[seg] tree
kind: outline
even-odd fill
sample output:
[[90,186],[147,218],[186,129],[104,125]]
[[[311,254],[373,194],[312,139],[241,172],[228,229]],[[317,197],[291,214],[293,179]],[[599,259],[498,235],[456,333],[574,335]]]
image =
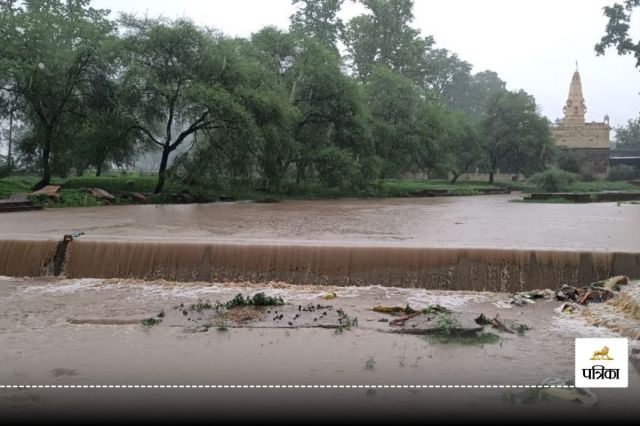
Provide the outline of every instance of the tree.
[[443,165],[451,175],[451,183],[455,183],[459,177],[481,162],[483,151],[477,122],[466,114],[458,111],[445,111],[441,119],[442,125],[442,132],[438,139],[439,149],[443,158]]
[[338,52],[337,45],[340,36],[344,29],[344,25],[338,14],[345,0],[292,0],[292,4],[298,6],[297,10],[291,17],[291,31],[300,34],[302,38],[311,38]]
[[472,66],[467,62],[459,59],[457,55],[445,49],[429,49],[424,52],[420,69],[416,76],[416,82],[426,91],[430,91],[445,104],[451,106],[457,103],[462,103],[459,100],[468,98],[468,90],[469,82],[471,78],[470,73]]
[[626,127],[621,126],[616,129],[616,133],[615,140],[617,149],[640,149],[640,117],[635,119],[628,120]]
[[293,64],[287,72],[287,79],[290,89],[290,101],[300,112],[293,128],[293,135],[300,147],[296,161],[296,178],[299,183],[306,177],[308,170],[318,158],[320,150],[330,145],[349,150],[356,156],[368,153],[371,149],[366,131],[366,112],[364,95],[360,86],[347,76],[342,73],[340,59],[332,52],[321,44],[309,39],[300,41]]
[[631,17],[633,9],[640,6],[640,0],[625,0],[624,3],[616,3],[611,6],[604,7],[604,14],[609,20],[605,29],[605,34],[595,48],[598,55],[603,55],[607,47],[615,47],[619,55],[633,54],[636,59],[636,68],[640,67],[640,41],[633,41],[630,34],[630,27]]
[[119,99],[121,89],[114,80],[109,78],[108,74],[96,73],[89,82],[91,89],[85,100],[86,115],[76,126],[77,130],[72,137],[75,145],[72,149],[76,158],[75,163],[78,174],[90,166],[95,168],[96,176],[100,176],[105,166],[109,164],[123,165],[132,160],[137,152],[137,148],[143,148],[138,143],[138,134],[130,130],[136,125],[124,112]]
[[465,100],[458,99],[455,108],[464,111],[470,116],[479,118],[483,114],[490,99],[497,94],[506,91],[506,84],[494,71],[488,70],[474,74],[471,78],[468,95]]
[[434,145],[427,112],[425,103],[420,90],[412,80],[397,74],[384,67],[376,67],[369,81],[365,87],[369,106],[371,113],[371,130],[376,154],[385,161],[384,174],[388,176],[396,176],[415,168],[425,170],[435,165]]
[[363,81],[367,80],[376,66],[384,66],[396,72],[408,75],[414,73],[420,58],[426,49],[433,44],[433,39],[429,37],[423,38],[419,37],[420,32],[409,25],[413,19],[413,0],[360,0],[370,13],[354,17],[348,23],[344,36],[349,58],[358,77]]
[[63,140],[63,123],[70,115],[81,114],[82,99],[87,93],[87,77],[99,60],[104,43],[113,31],[113,24],[106,19],[108,11],[92,9],[89,5],[89,0],[25,0],[20,3],[10,0],[0,2],[0,35],[3,41],[0,45],[0,90],[7,92],[25,106],[25,118],[36,128],[36,141],[42,166],[42,177],[33,189],[42,188],[51,182],[51,154]]
[[526,176],[536,171],[543,170],[551,154],[552,141],[547,120],[539,115],[536,110],[535,100],[523,91],[517,92],[502,92],[495,95],[489,102],[482,123],[483,136],[485,140],[489,173],[489,182],[493,183],[494,175],[498,168],[502,166],[517,174],[523,172]]
[[251,127],[250,118],[242,104],[243,93],[248,89],[244,84],[246,77],[243,60],[236,50],[238,46],[220,35],[197,27],[190,20],[182,19],[172,21],[165,19],[138,19],[129,15],[122,15],[121,24],[125,32],[122,49],[121,64],[123,71],[122,83],[127,95],[126,105],[136,105],[127,110],[128,117],[134,122],[133,128],[162,149],[155,194],[163,191],[170,154],[198,133],[213,137],[218,136],[217,130],[234,128],[245,124]]

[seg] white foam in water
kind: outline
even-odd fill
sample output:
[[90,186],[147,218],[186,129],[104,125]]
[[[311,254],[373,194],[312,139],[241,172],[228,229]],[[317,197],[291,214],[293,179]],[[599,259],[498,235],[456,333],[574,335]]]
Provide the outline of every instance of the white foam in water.
[[421,291],[413,294],[407,298],[408,303],[413,307],[419,309],[424,308],[430,305],[440,305],[449,309],[459,309],[469,303],[479,303],[494,299],[487,294],[482,293],[474,294],[455,294],[447,292]]
[[35,284],[27,287],[19,291],[17,294],[27,294],[31,295],[46,294],[69,294],[84,291],[101,291],[108,290],[118,287],[106,280],[98,279],[90,279],[84,278],[82,279],[72,279],[59,281],[52,283],[43,285],[41,284]]
[[328,291],[336,292],[339,298],[355,298],[373,295],[383,300],[393,300],[393,303],[407,303],[417,309],[438,304],[450,309],[458,309],[469,303],[478,303],[496,299],[496,295],[491,293],[478,293],[384,287],[380,285],[360,287],[332,287],[328,290],[324,287],[280,285],[279,283],[238,285],[217,283],[177,283],[162,281],[122,280],[105,279],[66,279],[44,284],[27,285],[16,294],[21,295],[62,295],[88,291],[105,291],[125,288],[133,293],[128,298],[136,299],[140,297],[164,299],[180,298],[199,299],[211,299],[217,297],[231,297],[239,292],[248,297],[260,292],[272,297],[281,297],[288,300],[302,302],[318,300]]
[[555,314],[552,320],[551,327],[554,332],[559,332],[565,334],[574,335],[577,337],[620,337],[620,335],[607,328],[594,326],[589,324],[581,318],[573,318],[568,316]]

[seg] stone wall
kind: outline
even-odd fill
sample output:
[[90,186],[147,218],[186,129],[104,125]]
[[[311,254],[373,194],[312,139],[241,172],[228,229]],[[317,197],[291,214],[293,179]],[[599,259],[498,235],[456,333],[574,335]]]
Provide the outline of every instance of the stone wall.
[[551,129],[552,136],[558,146],[570,148],[592,148],[609,149],[609,137],[610,129],[608,123],[587,123],[583,125],[560,125]]

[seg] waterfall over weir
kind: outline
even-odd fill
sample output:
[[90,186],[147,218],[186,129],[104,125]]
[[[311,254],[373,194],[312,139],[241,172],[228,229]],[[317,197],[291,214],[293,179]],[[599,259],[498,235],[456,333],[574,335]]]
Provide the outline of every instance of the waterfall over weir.
[[277,281],[305,284],[355,285],[376,285],[438,289],[513,292],[538,288],[556,288],[561,284],[582,285],[617,274],[640,277],[640,253],[517,249],[402,247],[398,246],[278,244],[151,241],[102,241],[77,239],[63,246],[57,240],[0,240],[0,275],[15,276],[39,276],[54,275],[53,270],[69,278],[121,278],[162,279],[178,281],[248,281],[256,282]]

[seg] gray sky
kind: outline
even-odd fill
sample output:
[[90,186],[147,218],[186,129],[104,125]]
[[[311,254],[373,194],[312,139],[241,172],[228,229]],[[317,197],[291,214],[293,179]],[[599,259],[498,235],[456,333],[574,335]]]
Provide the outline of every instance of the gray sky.
[[[631,56],[619,57],[612,49],[604,56],[597,57],[593,48],[603,34],[606,20],[602,13],[602,7],[615,2],[610,0],[415,0],[413,26],[421,30],[424,35],[433,35],[438,45],[457,53],[460,57],[474,65],[474,72],[491,69],[497,72],[511,90],[523,89],[534,95],[544,114],[551,120],[561,117],[576,59],[579,63],[587,109],[587,121],[602,121],[604,114],[610,114],[612,126],[624,124],[640,112],[640,71],[634,67],[634,60]],[[268,24],[287,29],[288,19],[294,9],[289,0],[94,0],[92,6],[153,16],[161,15],[171,18],[186,16],[200,24],[219,29],[231,36],[247,36]],[[360,6],[346,1],[341,17],[346,20],[362,11]],[[639,27],[637,18],[632,24]]]

